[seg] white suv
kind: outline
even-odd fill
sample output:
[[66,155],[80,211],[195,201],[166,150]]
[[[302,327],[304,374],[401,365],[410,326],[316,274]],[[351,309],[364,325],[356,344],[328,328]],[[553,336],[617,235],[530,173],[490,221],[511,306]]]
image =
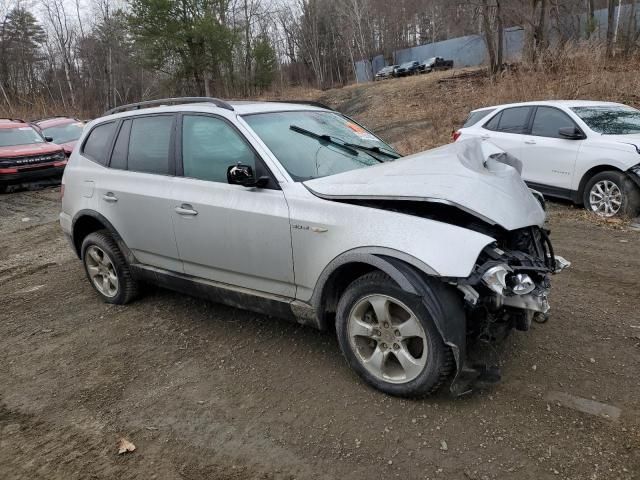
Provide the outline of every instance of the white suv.
[[503,105],[475,110],[471,112],[463,128],[454,133],[454,140],[474,137],[490,141],[522,161],[523,167],[522,178],[532,187],[546,195],[568,199],[602,216],[610,217],[619,214],[636,215],[640,205],[640,111],[624,104],[578,100],[574,101],[545,101]]
[[519,162],[490,144],[472,140],[403,159],[389,146],[353,120],[321,106],[293,103],[228,102],[207,98],[164,99],[121,107],[88,124],[64,171],[61,226],[84,265],[89,282],[106,302],[124,304],[137,296],[139,282],[149,282],[227,304],[290,319],[322,329],[335,322],[339,344],[350,365],[365,381],[390,394],[409,396],[428,394],[450,379],[454,393],[466,392],[476,380],[495,380],[495,371],[468,364],[467,342],[494,340],[510,328],[527,330],[533,318],[546,316],[549,275],[568,264],[555,255],[544,226],[545,210],[519,177]]

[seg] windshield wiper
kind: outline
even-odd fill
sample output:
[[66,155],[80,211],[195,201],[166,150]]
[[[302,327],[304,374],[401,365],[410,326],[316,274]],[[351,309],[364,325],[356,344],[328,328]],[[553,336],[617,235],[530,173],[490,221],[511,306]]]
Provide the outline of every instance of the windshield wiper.
[[391,158],[397,159],[402,157],[398,154],[386,149],[382,149],[377,146],[366,146],[358,144],[352,143],[345,143],[347,146],[363,150],[369,152],[373,152],[385,155]]
[[294,131],[301,134],[317,139],[317,140],[326,142],[339,147],[353,155],[358,155],[358,151],[345,143],[342,143],[335,140],[330,136],[326,134],[319,134],[303,128],[296,125],[290,125],[290,130]]

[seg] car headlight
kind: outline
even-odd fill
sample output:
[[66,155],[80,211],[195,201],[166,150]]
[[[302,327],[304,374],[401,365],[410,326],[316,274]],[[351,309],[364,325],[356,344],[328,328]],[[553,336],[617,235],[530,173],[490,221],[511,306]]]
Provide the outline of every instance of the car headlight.
[[483,283],[490,289],[500,295],[504,295],[504,291],[507,287],[506,276],[513,270],[507,265],[501,264],[489,268],[482,276]]

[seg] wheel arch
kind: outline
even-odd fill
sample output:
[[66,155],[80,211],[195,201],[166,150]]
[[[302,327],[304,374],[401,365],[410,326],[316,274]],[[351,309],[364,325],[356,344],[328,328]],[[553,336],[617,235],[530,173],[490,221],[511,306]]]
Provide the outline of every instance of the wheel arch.
[[81,258],[81,248],[83,240],[88,235],[96,231],[105,230],[112,234],[114,238],[126,257],[131,253],[124,243],[114,226],[101,214],[92,210],[81,210],[77,212],[72,221],[72,243],[77,256]]
[[[346,253],[333,260],[325,269],[319,279],[312,298],[312,304],[316,313],[318,325],[323,330],[327,328],[329,315],[334,312],[341,294],[349,284],[364,274],[377,270],[384,272],[405,291],[433,301],[423,302],[429,311],[444,342],[452,351],[456,365],[456,376],[462,369],[466,356],[466,319],[462,295],[454,288],[441,280],[436,272],[427,265],[414,258],[402,253],[387,249],[358,249]],[[432,305],[441,305],[434,311]]]
[[623,172],[622,170],[610,164],[603,164],[592,167],[584,173],[579,183],[578,188],[574,202],[579,205],[583,205],[583,201],[584,191],[587,184],[591,178],[598,174],[606,171],[610,171]]

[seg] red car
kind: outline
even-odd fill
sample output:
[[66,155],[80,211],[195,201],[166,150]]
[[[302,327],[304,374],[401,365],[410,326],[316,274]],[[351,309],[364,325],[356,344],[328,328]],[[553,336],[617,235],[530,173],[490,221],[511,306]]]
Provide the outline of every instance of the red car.
[[67,157],[71,154],[75,145],[83,130],[85,124],[76,118],[64,117],[53,117],[39,120],[32,122],[40,131],[45,138],[49,137],[53,142],[63,147]]
[[36,128],[23,120],[11,119],[0,119],[0,192],[6,191],[8,185],[45,178],[61,176],[67,163],[67,158],[62,147],[56,144],[48,142]]

